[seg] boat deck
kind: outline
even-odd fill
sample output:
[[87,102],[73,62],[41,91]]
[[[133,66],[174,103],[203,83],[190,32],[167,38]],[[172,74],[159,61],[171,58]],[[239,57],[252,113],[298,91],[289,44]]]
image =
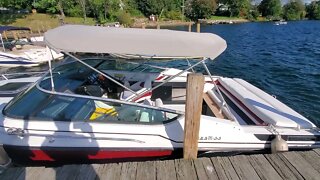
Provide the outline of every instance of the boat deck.
[[51,168],[41,167],[11,167],[0,175],[0,179],[4,180],[9,179],[11,180],[16,179],[79,179],[140,179],[138,180],[147,179],[181,179],[185,180],[204,179],[289,179],[318,179],[320,176],[320,149],[316,149],[310,151],[290,152],[275,154],[241,155],[225,157],[200,158],[196,160],[185,160],[181,159],[161,161],[134,162],[107,164],[97,164],[67,165],[60,167]]

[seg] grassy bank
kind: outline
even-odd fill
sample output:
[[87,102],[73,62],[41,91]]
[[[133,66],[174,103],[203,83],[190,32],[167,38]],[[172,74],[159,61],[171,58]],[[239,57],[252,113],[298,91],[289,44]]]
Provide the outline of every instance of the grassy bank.
[[[53,15],[37,13],[25,15],[17,14],[4,14],[0,15],[0,25],[10,25],[14,26],[27,27],[31,28],[33,32],[38,32],[38,30],[43,31],[59,26],[60,23],[57,15]],[[187,25],[191,22],[189,22],[178,20],[167,21],[153,22],[150,21],[146,18],[136,18],[133,27],[140,27],[144,26],[148,28],[149,27],[155,27],[159,24],[161,26],[172,26]],[[88,18],[85,24],[83,18],[79,17],[65,17],[65,23],[72,24],[81,24],[94,25],[96,21],[92,18]],[[204,21],[233,21],[245,22],[248,20],[241,18],[234,17],[216,16],[211,16],[210,18]]]
[[[3,25],[10,25],[15,26],[28,27],[30,28],[34,31],[41,30],[41,31],[53,28],[59,26],[59,20],[58,16],[54,15],[43,14],[39,13],[35,13],[35,14],[22,15],[8,14],[4,14],[0,16],[0,23]],[[85,22],[84,24],[83,18],[77,17],[66,17],[65,19],[65,23],[74,24],[83,24],[94,25],[95,23],[94,19],[92,18],[87,18],[86,24]]]

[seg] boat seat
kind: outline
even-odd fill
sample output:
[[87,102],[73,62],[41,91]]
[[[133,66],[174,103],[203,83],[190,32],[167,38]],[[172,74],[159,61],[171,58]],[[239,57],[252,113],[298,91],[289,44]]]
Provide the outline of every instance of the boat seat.
[[[219,78],[218,81],[220,83],[220,87],[221,91],[225,94],[241,109],[258,124],[271,124],[275,126],[281,127],[302,128],[312,128],[316,126],[304,117],[284,104],[279,101],[275,98],[249,83],[241,79]],[[258,122],[262,120],[264,122]]]
[[[141,112],[139,120],[141,122],[146,122],[144,123],[151,122],[161,122],[165,120],[165,113],[160,111],[154,110],[150,111],[145,111]],[[148,98],[143,101],[143,104],[151,106],[160,107],[163,105],[162,99],[158,98],[153,102],[150,98]]]
[[[125,80],[124,85],[134,91],[138,94],[142,93],[147,90],[150,89],[151,89],[152,85],[151,79],[149,78],[144,81],[139,81],[135,83],[132,85],[131,86],[127,80],[126,82]],[[130,91],[126,90],[125,90],[121,93],[120,98],[120,100],[129,100],[133,99],[136,95]],[[151,97],[151,95],[147,94],[146,96],[142,97],[138,98],[140,99],[135,100],[136,102],[141,101],[149,97]]]

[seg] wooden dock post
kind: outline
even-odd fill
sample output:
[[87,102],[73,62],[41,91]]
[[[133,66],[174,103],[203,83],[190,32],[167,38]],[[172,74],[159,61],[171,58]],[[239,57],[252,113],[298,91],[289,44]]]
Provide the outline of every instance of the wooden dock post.
[[42,36],[41,33],[39,26],[38,25],[38,30],[37,28],[39,36]]
[[5,30],[3,33],[3,36],[6,40],[7,42],[8,38]]
[[197,32],[200,33],[200,22],[197,22]]
[[196,74],[192,73],[194,74],[188,74],[187,79],[187,89],[186,94],[187,92],[185,111],[185,115],[184,138],[184,147],[183,151],[184,155],[184,159],[195,159],[197,158],[198,148],[199,130],[200,126],[200,120],[202,108],[203,98],[204,80],[204,76],[201,74]]
[[191,32],[192,30],[192,24],[193,23],[189,22],[188,27],[188,32]]
[[31,36],[33,33],[34,35],[34,33],[31,27],[29,27],[30,31]]

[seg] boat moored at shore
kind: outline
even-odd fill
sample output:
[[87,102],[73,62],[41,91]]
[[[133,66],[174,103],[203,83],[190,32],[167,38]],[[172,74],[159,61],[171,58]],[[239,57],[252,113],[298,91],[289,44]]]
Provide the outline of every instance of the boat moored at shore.
[[[63,52],[75,60],[54,68],[26,90],[8,102],[1,99],[2,114],[0,120],[0,137],[5,151],[15,163],[46,163],[113,162],[171,157],[181,154],[183,146],[187,74],[196,66],[202,65],[206,71],[203,95],[203,105],[199,136],[199,155],[207,155],[217,153],[252,152],[271,149],[271,140],[280,135],[286,141],[290,150],[307,149],[320,147],[320,130],[309,120],[265,92],[242,79],[213,76],[206,66],[205,62],[218,56],[226,49],[226,42],[217,35],[204,33],[192,33],[163,30],[133,29],[122,29],[69,25],[48,31],[45,35],[45,40],[49,47],[59,52]],[[155,62],[164,60],[171,61],[183,58],[188,61],[196,57],[186,70],[158,67]],[[120,54],[124,57],[136,57],[127,59],[111,56],[79,58],[73,52],[90,53]],[[114,44],[101,43],[91,44],[96,40],[114,42]],[[89,40],[82,33],[93,35]],[[89,43],[87,44],[76,43],[80,41]],[[69,45],[75,43],[74,47]]]
[[41,44],[40,40],[43,40],[43,37],[39,37],[27,39],[28,38],[14,40],[14,41],[5,43],[1,34],[5,32],[16,31],[28,31],[31,29],[22,27],[4,26],[0,26],[0,40],[2,47],[2,53],[0,50],[0,66],[5,67],[17,67],[21,66],[26,67],[37,66],[44,63],[47,63],[48,61],[62,59],[64,54],[54,52],[47,47],[46,47],[44,43]]

